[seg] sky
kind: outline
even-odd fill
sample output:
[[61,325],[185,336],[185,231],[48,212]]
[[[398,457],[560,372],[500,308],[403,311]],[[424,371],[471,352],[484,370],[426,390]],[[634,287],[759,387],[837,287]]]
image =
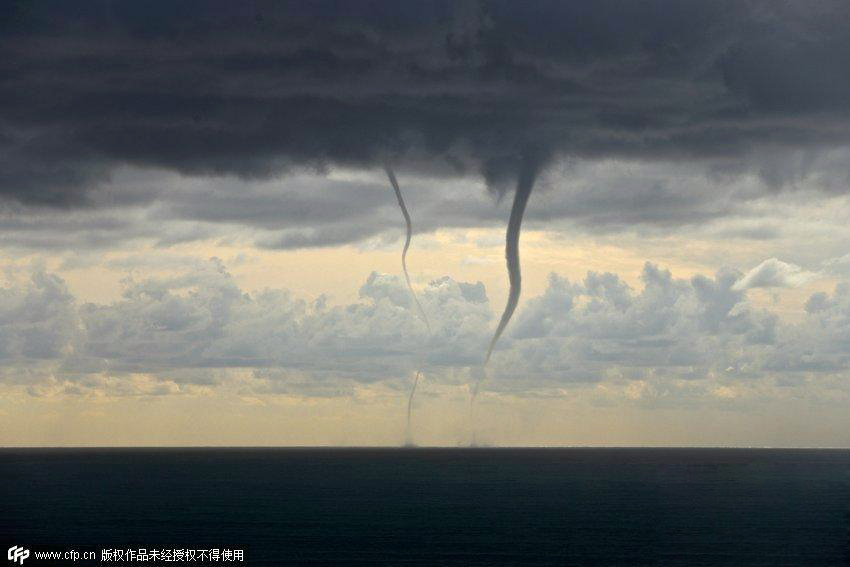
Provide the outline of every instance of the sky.
[[[492,445],[850,446],[850,5],[841,1],[347,2],[7,2],[0,9],[0,369],[0,445],[398,445],[407,439],[425,445]],[[519,302],[484,371],[485,356],[510,292],[505,253],[507,220],[523,182],[531,189],[519,243],[522,283]],[[384,167],[394,170],[413,223],[407,262],[413,287],[431,326],[422,322],[401,270],[406,226]],[[422,372],[406,430],[407,400],[417,371]],[[469,395],[481,383],[472,411]]]

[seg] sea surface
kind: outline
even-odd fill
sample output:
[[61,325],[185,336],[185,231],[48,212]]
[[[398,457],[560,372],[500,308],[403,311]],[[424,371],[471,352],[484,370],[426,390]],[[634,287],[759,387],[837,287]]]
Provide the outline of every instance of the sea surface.
[[[450,449],[194,448],[184,449],[0,449],[0,543],[35,549],[243,549],[246,565],[379,565],[798,566],[821,567],[850,565],[850,450],[688,449]],[[95,565],[96,561],[43,561],[30,556],[23,565]]]

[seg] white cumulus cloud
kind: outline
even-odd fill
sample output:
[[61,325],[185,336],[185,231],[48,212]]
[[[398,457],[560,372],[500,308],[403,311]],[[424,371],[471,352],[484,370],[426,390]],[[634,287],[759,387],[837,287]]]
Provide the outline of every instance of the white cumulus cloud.
[[797,265],[784,262],[775,258],[771,258],[764,261],[743,275],[734,285],[734,289],[742,291],[746,289],[779,287],[781,288],[798,287],[807,283],[818,277],[817,273],[808,271]]

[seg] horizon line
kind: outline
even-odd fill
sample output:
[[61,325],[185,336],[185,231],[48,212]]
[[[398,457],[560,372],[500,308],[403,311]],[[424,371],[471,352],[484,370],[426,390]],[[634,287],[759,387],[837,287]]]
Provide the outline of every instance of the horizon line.
[[477,450],[526,449],[556,450],[561,449],[624,449],[628,450],[643,449],[708,450],[714,449],[735,450],[850,450],[850,446],[804,446],[746,445],[578,445],[410,445],[398,444],[400,445],[1,445],[0,450],[39,449],[204,449],[338,449],[425,450],[432,449]]

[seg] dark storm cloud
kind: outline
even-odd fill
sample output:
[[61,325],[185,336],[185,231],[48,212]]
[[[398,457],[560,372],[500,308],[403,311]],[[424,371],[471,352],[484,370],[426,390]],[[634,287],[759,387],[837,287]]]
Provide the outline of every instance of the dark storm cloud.
[[101,203],[92,196],[118,166],[153,166],[188,174],[229,174],[262,179],[295,167],[370,166],[391,158],[401,170],[419,169],[442,175],[481,172],[493,188],[514,184],[520,154],[533,146],[564,156],[715,160],[729,172],[749,167],[748,156],[764,149],[816,149],[850,142],[850,6],[842,2],[757,2],[729,1],[543,2],[305,2],[283,3],[169,2],[5,3],[0,19],[0,194],[23,203],[66,207]]

